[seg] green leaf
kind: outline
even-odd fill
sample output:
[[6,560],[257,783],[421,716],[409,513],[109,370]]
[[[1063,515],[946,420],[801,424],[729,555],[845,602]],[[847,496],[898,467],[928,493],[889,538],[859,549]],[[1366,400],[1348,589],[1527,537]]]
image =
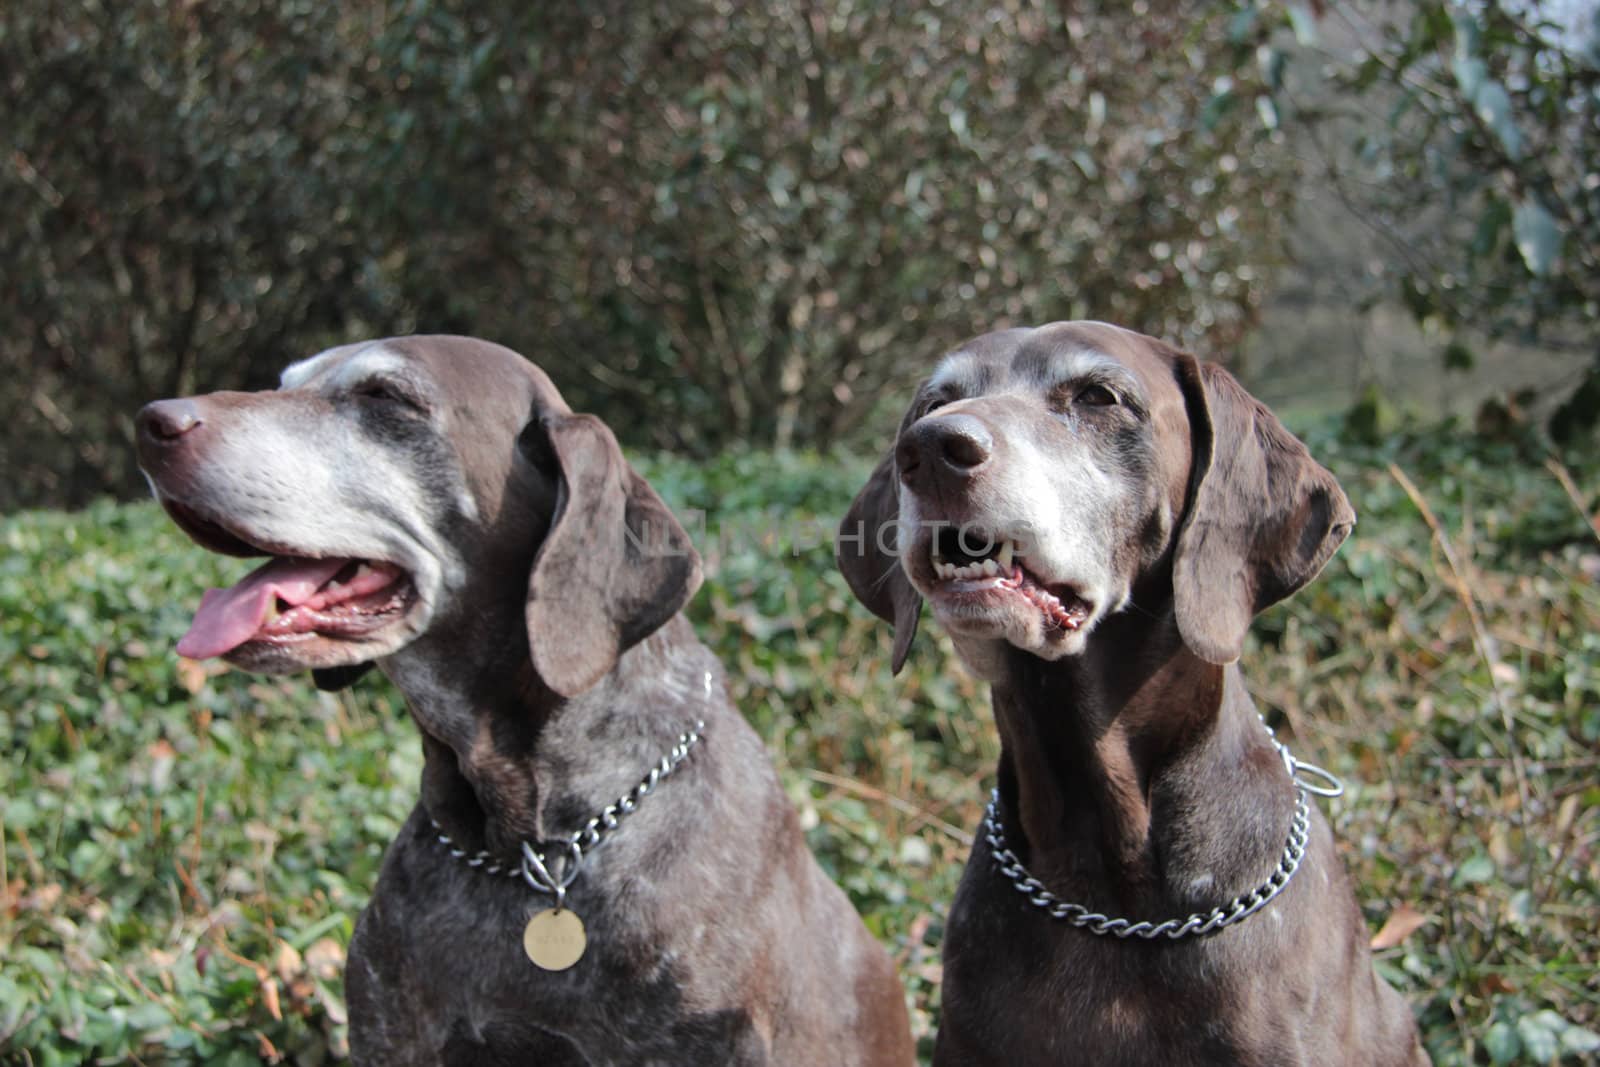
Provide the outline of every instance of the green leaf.
[[1489,881],[1497,874],[1494,862],[1487,854],[1478,853],[1459,865],[1452,880],[1452,884],[1457,887],[1472,884],[1481,884]]
[[1500,1021],[1491,1025],[1484,1036],[1484,1044],[1493,1064],[1512,1064],[1521,1053],[1521,1043],[1514,1028],[1508,1022]]
[[1256,56],[1259,69],[1263,80],[1270,90],[1277,91],[1282,89],[1286,60],[1283,50],[1267,45],[1262,45],[1257,49]]
[[1600,1052],[1600,1034],[1577,1025],[1569,1025],[1561,1036],[1561,1047],[1564,1054],[1573,1054],[1582,1055]]
[[1236,11],[1228,23],[1227,32],[1228,41],[1233,44],[1242,44],[1252,35],[1257,19],[1258,13],[1256,8],[1252,6],[1245,6]]
[[1475,100],[1487,77],[1488,69],[1486,63],[1478,57],[1457,55],[1452,62],[1453,74],[1465,97],[1470,100]]
[[1518,250],[1531,273],[1539,277],[1547,275],[1560,252],[1563,236],[1559,223],[1537,200],[1528,199],[1517,205],[1512,220],[1513,230]]
[[1560,1052],[1560,1037],[1569,1024],[1553,1011],[1546,1010],[1522,1017],[1516,1021],[1516,1030],[1526,1056],[1537,1063],[1545,1064],[1555,1059]]
[[1469,11],[1460,10],[1451,15],[1455,39],[1455,53],[1457,60],[1478,55],[1481,29],[1476,19]]
[[1258,116],[1263,126],[1270,131],[1278,128],[1279,122],[1277,110],[1270,96],[1262,95],[1256,98],[1255,105]]
[[1491,197],[1478,221],[1471,247],[1471,253],[1474,258],[1481,258],[1494,252],[1500,241],[1500,235],[1511,222],[1512,212],[1506,201],[1498,197]]
[[1316,17],[1309,5],[1300,3],[1289,3],[1287,7],[1287,13],[1297,41],[1302,46],[1310,47],[1316,44],[1318,36]]
[[1223,89],[1210,97],[1201,112],[1200,120],[1201,128],[1208,132],[1213,131],[1234,105],[1237,99],[1236,94],[1230,89]]
[[1538,913],[1538,909],[1532,893],[1528,890],[1522,889],[1513,894],[1508,901],[1506,907],[1506,915],[1509,920],[1524,929],[1528,928]]
[[1473,97],[1475,110],[1480,119],[1491,129],[1511,160],[1521,159],[1521,135],[1515,123],[1511,98],[1499,81],[1485,80]]
[[961,108],[954,108],[950,113],[948,119],[949,127],[960,143],[967,144],[971,141],[966,111]]

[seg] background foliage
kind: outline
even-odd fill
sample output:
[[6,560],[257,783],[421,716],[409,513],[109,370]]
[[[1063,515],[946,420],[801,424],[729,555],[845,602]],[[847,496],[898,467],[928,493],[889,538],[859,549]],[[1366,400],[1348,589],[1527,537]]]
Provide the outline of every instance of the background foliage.
[[885,383],[903,383],[945,345],[999,323],[1093,315],[1225,351],[1251,322],[1277,250],[1292,162],[1251,103],[1264,89],[1249,30],[1230,23],[1224,4],[1081,4],[1064,16],[1020,1],[952,0],[916,13],[876,0],[812,9],[706,1],[474,6],[449,0],[362,0],[356,3],[56,4],[25,0],[0,9],[0,122],[10,145],[0,173],[2,395],[16,416],[0,428],[0,507],[137,489],[129,445],[132,414],[143,401],[187,391],[270,384],[285,363],[335,341],[418,330],[468,332],[502,341],[542,363],[579,407],[608,416],[632,442],[701,452],[733,442],[830,443],[862,421]]
[[1576,443],[1600,420],[1600,349],[1594,344],[1594,323],[1600,316],[1600,7],[1582,0],[1362,0],[1334,5],[1277,4],[1254,0],[1239,15],[1290,26],[1264,52],[1274,97],[1307,155],[1307,176],[1338,197],[1344,221],[1364,237],[1366,286],[1355,302],[1396,301],[1423,329],[1446,370],[1467,371],[1482,347],[1504,340],[1572,354],[1588,366],[1543,406],[1556,408],[1550,427],[1558,441]]
[[[230,580],[249,565],[194,549],[152,505],[100,505],[76,514],[28,512],[0,522],[0,651],[8,713],[0,722],[4,906],[0,913],[0,1061],[19,1064],[336,1062],[346,1049],[340,968],[353,921],[374,881],[382,850],[415,801],[421,753],[397,696],[376,678],[338,696],[316,693],[305,678],[261,679],[180,660],[170,651],[205,586]],[[1259,701],[1297,753],[1344,776],[1352,790],[1327,808],[1370,926],[1384,941],[1378,965],[1415,1007],[1439,1065],[1580,1063],[1600,1045],[1600,959],[1592,922],[1600,901],[1600,555],[1590,522],[1600,521],[1600,466],[1529,471],[1529,454],[1448,433],[1406,433],[1375,449],[1317,435],[1312,448],[1336,469],[1362,516],[1356,533],[1316,584],[1259,622],[1244,663]],[[708,579],[690,613],[727,666],[736,701],[766,739],[819,856],[900,962],[925,1053],[937,1021],[941,926],[999,753],[984,691],[957,667],[936,627],[928,627],[903,676],[889,677],[887,632],[854,603],[808,519],[831,527],[868,467],[835,457],[730,453],[711,463],[658,459],[645,469],[674,507],[706,510]]]
[[[1581,443],[1600,410],[1597,11],[1575,0],[1355,0],[1349,4],[951,0],[909,8],[871,0],[812,5],[652,0],[544,5],[424,0],[13,3],[0,4],[0,403],[0,506],[90,506],[0,519],[0,1063],[336,1063],[345,1053],[341,960],[385,845],[414,800],[421,757],[396,695],[375,679],[339,697],[177,660],[170,651],[202,589],[239,569],[190,547],[153,508],[106,501],[136,491],[130,416],[155,396],[271,384],[284,363],[345,339],[419,330],[468,332],[508,342],[549,369],[577,408],[600,412],[633,445],[700,456],[646,464],[668,500],[710,516],[709,580],[691,610],[781,767],[819,855],[899,958],[925,1051],[937,1019],[941,926],[997,754],[984,694],[929,632],[901,680],[887,676],[887,636],[854,605],[822,548],[749,534],[826,528],[866,472],[862,458],[758,448],[846,444],[870,459],[913,377],[950,341],[995,325],[1083,315],[1120,321],[1234,360],[1263,396],[1342,413],[1353,385],[1387,386],[1312,443],[1348,486],[1363,522],[1319,583],[1258,623],[1248,677],[1298,751],[1356,785],[1330,812],[1388,975],[1409,997],[1439,1064],[1584,1062],[1597,1056],[1600,763],[1600,469]],[[1425,393],[1441,407],[1526,384],[1535,357],[1555,357],[1536,404],[1578,459],[1563,468],[1510,400],[1475,422],[1421,431],[1396,413]],[[1351,329],[1393,305],[1421,330]]]

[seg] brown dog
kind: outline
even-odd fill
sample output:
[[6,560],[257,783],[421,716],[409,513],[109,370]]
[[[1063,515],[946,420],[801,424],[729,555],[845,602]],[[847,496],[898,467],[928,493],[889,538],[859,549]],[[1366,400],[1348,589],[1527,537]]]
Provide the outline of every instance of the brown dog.
[[950,911],[944,946],[943,1016],[935,1065],[989,1064],[1200,1065],[1270,1067],[1426,1064],[1408,1008],[1372,970],[1365,927],[1324,822],[1297,785],[1314,782],[1263,727],[1235,665],[1252,617],[1312,579],[1349,532],[1355,517],[1335,479],[1225,372],[1145,336],[1098,323],[1063,323],[984,335],[951,352],[919,390],[892,449],[858,497],[840,532],[839,564],[859,599],[895,626],[894,669],[900,668],[926,600],[970,668],[990,682],[1002,745],[997,794]]
[[179,651],[274,674],[311,668],[323,687],[345,685],[373,662],[400,687],[423,734],[421,800],[386,854],[378,885],[351,942],[347,972],[353,1059],[368,1065],[811,1064],[907,1067],[913,1056],[904,997],[890,959],[814,861],[760,741],[725,696],[720,667],[678,613],[700,583],[699,559],[671,512],[624,460],[610,431],[595,417],[572,414],[544,373],[503,347],[464,338],[414,337],[340,347],[288,368],[277,392],[219,394],[150,404],[138,416],[140,462],[168,513],[203,546],[233,555],[275,557],[233,588],[209,593]]

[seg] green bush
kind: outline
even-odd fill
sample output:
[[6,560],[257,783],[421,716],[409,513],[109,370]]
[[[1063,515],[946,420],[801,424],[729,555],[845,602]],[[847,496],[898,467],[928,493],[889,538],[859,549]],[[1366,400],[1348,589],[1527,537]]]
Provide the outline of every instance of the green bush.
[[[0,656],[6,711],[0,722],[4,907],[0,909],[0,1061],[19,1064],[336,1062],[346,1049],[339,962],[386,845],[416,800],[420,746],[395,694],[375,677],[340,695],[317,694],[306,679],[265,679],[183,663],[171,651],[202,591],[249,566],[194,549],[153,506],[98,504],[82,513],[25,513],[0,522]],[[1428,921],[1378,962],[1418,1011],[1438,1064],[1544,1063],[1594,1047],[1594,914],[1600,902],[1600,795],[1592,780],[1600,729],[1600,561],[1583,519],[1551,476],[1517,456],[1433,432],[1403,436],[1380,449],[1314,438],[1362,513],[1359,528],[1319,582],[1259,622],[1245,668],[1260,701],[1302,755],[1344,776],[1352,791],[1328,808],[1372,929],[1406,906]],[[888,676],[888,632],[854,603],[815,532],[832,527],[868,466],[835,457],[741,452],[698,464],[664,457],[641,465],[679,511],[704,510],[708,579],[690,614],[727,667],[735,699],[768,742],[820,858],[899,960],[925,1053],[937,1022],[941,928],[998,753],[985,690],[958,668],[936,627],[926,627],[904,675]],[[1389,463],[1419,485],[1464,572],[1462,590]],[[1497,651],[1480,655],[1462,594],[1470,596]],[[1592,488],[1600,467],[1574,473]]]
[[[1355,0],[1319,25],[1310,13],[1324,6],[1241,0],[1240,8],[1264,19],[1291,23],[1300,42],[1288,81],[1275,80],[1276,98],[1290,117],[1286,125],[1314,145],[1322,180],[1351,211],[1349,222],[1368,231],[1370,280],[1384,285],[1435,341],[1444,368],[1459,371],[1474,365],[1473,343],[1506,339],[1581,356],[1594,354],[1593,325],[1600,310],[1600,105],[1600,7],[1563,0],[1489,0],[1468,4],[1447,0]],[[1600,424],[1599,360],[1560,386],[1549,430],[1562,443],[1580,446]]]
[[1,396],[13,417],[0,427],[0,507],[74,504],[139,487],[130,449],[132,412],[161,395],[272,384],[283,365],[337,341],[413,331],[471,333],[507,343],[543,364],[578,407],[608,417],[633,444],[702,452],[740,444],[834,444],[868,417],[884,383],[903,381],[944,345],[997,324],[1091,315],[1228,350],[1251,320],[1272,266],[1293,161],[1252,105],[1263,88],[1249,35],[1209,3],[1135,4],[1136,29],[1120,5],[1083,5],[1064,15],[1010,3],[951,0],[920,14],[880,0],[802,16],[785,4],[676,0],[594,5],[466,5],[450,0],[371,0],[334,4],[215,0],[199,6],[15,0],[0,7],[0,120],[10,146],[0,170],[0,319]]

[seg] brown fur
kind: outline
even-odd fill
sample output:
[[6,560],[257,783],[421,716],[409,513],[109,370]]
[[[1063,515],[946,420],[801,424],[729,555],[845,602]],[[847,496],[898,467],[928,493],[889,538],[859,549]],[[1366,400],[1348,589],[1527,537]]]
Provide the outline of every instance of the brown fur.
[[[907,1067],[913,1056],[903,992],[888,956],[815,862],[761,743],[726,697],[721,668],[678,613],[699,583],[699,559],[673,515],[628,464],[602,422],[570,412],[544,374],[511,351],[469,338],[417,337],[353,346],[322,355],[279,392],[215,395],[152,405],[139,415],[141,461],[164,501],[202,511],[247,541],[271,538],[296,554],[344,556],[316,538],[382,536],[399,545],[425,540],[442,576],[419,632],[348,647],[323,640],[296,654],[241,648],[228,655],[241,665],[280,672],[314,667],[321,685],[347,685],[369,658],[400,687],[423,736],[422,797],[386,855],[377,886],[352,938],[346,975],[354,1062],[371,1065],[814,1064]],[[520,880],[478,872],[451,857],[435,837],[430,817],[467,850],[516,857],[519,842],[566,837],[630,788],[696,720],[705,720],[704,740],[585,861],[568,899],[588,929],[588,952],[570,971],[542,972],[524,956],[520,935],[529,916],[552,903]],[[423,401],[411,411],[382,397],[385,381]],[[316,497],[311,474],[327,474],[338,491]]]
[[[1059,897],[1109,915],[1157,921],[1207,911],[1264,882],[1283,850],[1296,789],[1260,723],[1235,663],[1252,616],[1312,579],[1346,535],[1355,517],[1333,477],[1225,372],[1149,338],[1100,324],[1071,323],[985,335],[956,350],[913,402],[891,454],[876,470],[844,522],[845,537],[895,521],[978,523],[992,530],[1045,518],[1034,561],[1086,605],[1082,628],[1040,629],[1026,602],[964,600],[929,562],[933,536],[915,528],[891,555],[867,540],[841,540],[840,564],[853,589],[906,643],[927,597],[968,664],[990,681],[1002,748],[997,780],[1007,842],[1035,876]],[[1323,819],[1314,812],[1310,848],[1288,889],[1260,913],[1204,938],[1152,942],[1091,935],[1035,909],[997,869],[981,834],[949,914],[944,951],[943,1014],[935,1065],[1032,1064],[1413,1067],[1427,1062],[1405,1003],[1373,973],[1365,927]]]

